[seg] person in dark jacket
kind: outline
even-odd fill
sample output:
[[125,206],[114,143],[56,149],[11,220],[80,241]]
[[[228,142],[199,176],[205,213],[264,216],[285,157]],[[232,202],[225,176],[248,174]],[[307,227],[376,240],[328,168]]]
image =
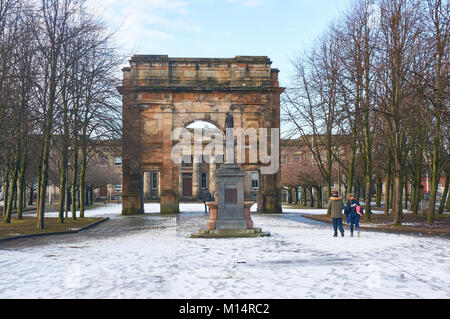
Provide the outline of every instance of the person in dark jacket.
[[357,212],[356,207],[361,205],[360,204],[357,200],[356,200],[352,194],[349,194],[349,200],[347,201],[345,209],[348,215],[348,217],[350,224],[351,237],[353,237],[354,226],[356,228],[359,238],[360,236],[359,215]]
[[341,197],[339,195],[337,191],[335,191],[329,201],[328,206],[329,207],[331,207],[331,213],[332,221],[334,232],[334,237],[337,237],[337,233],[338,227],[342,237],[344,236],[344,229],[342,223],[342,211],[344,207],[343,201]]
[[205,190],[203,198],[205,207],[205,214],[209,213],[208,212],[208,208],[206,204],[206,202],[211,202],[212,200],[212,196],[208,189],[206,187],[206,190]]
[[350,195],[352,194],[348,194],[347,196],[347,200],[346,204],[344,208],[344,213],[346,216],[346,224],[349,225],[350,223],[350,217],[348,209],[348,204],[350,200],[351,196]]

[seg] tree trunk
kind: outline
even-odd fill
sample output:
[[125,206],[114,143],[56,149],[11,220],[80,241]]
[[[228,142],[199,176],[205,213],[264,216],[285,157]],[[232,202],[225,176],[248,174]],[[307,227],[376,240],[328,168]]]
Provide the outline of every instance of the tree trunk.
[[447,196],[446,206],[445,207],[446,211],[450,212],[450,196]]
[[45,227],[44,223],[45,219],[45,210],[46,194],[48,182],[49,164],[49,158],[51,145],[54,110],[56,98],[57,74],[58,59],[57,56],[51,56],[51,67],[49,81],[49,92],[48,109],[47,109],[43,132],[43,142],[40,163],[38,181],[38,195],[37,218],[37,229],[42,231]]
[[[435,100],[432,104],[435,121],[433,128],[434,133],[433,142],[432,173],[431,188],[427,223],[432,224],[435,220],[435,210],[436,196],[440,175],[440,167],[441,161],[440,157],[441,149],[441,134],[445,134],[441,129],[442,113],[448,110],[448,105],[445,105],[446,96],[448,85],[448,64],[447,56],[445,53],[448,48],[446,42],[447,36],[440,36],[444,34],[448,24],[441,20],[440,10],[445,11],[447,5],[447,13],[448,11],[448,3],[439,1],[432,9],[431,13],[433,14],[435,31],[435,36],[433,40],[434,50],[434,56],[433,56],[435,65],[434,69],[435,73],[435,81],[433,89],[433,94],[437,94]],[[446,128],[444,124],[444,130]]]
[[42,231],[45,227],[45,210],[47,189],[48,181],[49,161],[50,145],[50,141],[51,137],[49,132],[45,134],[43,149],[43,153],[42,151],[43,156],[40,176],[39,180],[40,180],[38,191],[37,222],[37,229]]
[[9,181],[10,177],[9,168],[10,167],[6,166],[5,171],[5,179],[3,188],[4,200],[3,206],[2,217],[6,217],[7,206],[9,194],[9,189],[10,183]]
[[385,190],[385,196],[384,201],[385,199],[384,215],[389,215],[389,211],[390,205],[389,206],[390,201],[390,197],[391,181],[389,176],[387,179],[386,177]]
[[317,196],[317,208],[323,208],[323,197],[322,186],[321,188],[320,186],[316,188]]
[[435,219],[435,210],[436,196],[438,187],[439,177],[439,171],[437,165],[437,160],[433,160],[433,168],[432,173],[430,195],[427,222],[430,224],[434,223]]
[[33,204],[33,184],[30,188],[29,199],[28,203],[31,207]]
[[417,213],[418,206],[417,191],[417,186],[413,183],[415,182],[411,182],[411,205],[410,209],[413,214],[416,215]]
[[394,186],[394,177],[392,174],[391,179],[390,188],[389,193],[390,191],[389,204],[389,208],[392,210],[394,206],[395,197]]
[[[65,213],[67,210],[67,206],[66,193],[68,185],[67,176],[68,167],[69,147],[68,148],[69,140],[69,129],[68,108],[68,104],[66,92],[68,77],[67,68],[64,74],[63,91],[62,95],[63,107],[63,139],[62,160],[60,172],[60,195],[59,204],[58,219],[58,223],[62,224],[64,223]],[[67,58],[67,49],[68,48],[64,47],[64,57]]]
[[359,201],[361,196],[361,183],[359,179],[358,179],[356,183],[357,190],[355,196],[356,194],[355,198]]
[[307,205],[307,191],[306,187],[302,187],[302,198],[303,206],[306,207]]
[[352,128],[352,146],[350,160],[348,177],[346,191],[345,197],[347,197],[349,193],[353,193],[352,192],[354,177],[355,158],[356,154],[356,124],[354,124]]
[[385,197],[384,199],[385,203],[385,208],[384,213],[385,215],[389,215],[389,208],[393,206],[389,205],[391,204],[391,198],[392,172],[392,160],[390,151],[388,148],[388,153],[387,164],[386,173],[385,180],[386,178]]
[[408,207],[408,180],[406,176],[404,176],[404,189],[405,195],[404,200],[405,198],[404,207],[406,210]]
[[[13,197],[13,210],[17,211],[18,203],[18,183],[19,183],[17,179],[16,184],[16,186],[14,190]],[[19,167],[19,171],[18,169],[17,178],[19,175],[20,165]]]
[[444,190],[440,203],[438,211],[438,215],[439,215],[443,214],[444,210],[445,203],[448,195],[449,185],[450,177],[450,173],[448,172],[447,172],[445,181],[445,185]]
[[377,207],[381,207],[381,203],[382,189],[382,181],[381,177],[377,176],[376,181],[376,205]]
[[394,184],[393,201],[393,222],[396,226],[401,224],[402,214],[402,181],[401,176],[395,176],[394,174],[394,181],[393,186]]
[[77,179],[78,173],[78,139],[76,135],[76,133],[73,138],[73,148],[72,169],[72,174],[71,195],[71,207],[72,219],[76,221],[77,215],[76,217],[77,203],[77,183],[78,177]]
[[419,168],[414,178],[414,195],[413,200],[411,203],[411,210],[414,215],[417,215],[419,210],[419,204],[421,200],[421,169]]
[[[327,181],[327,186],[326,184],[327,190],[327,198],[331,198],[332,194],[331,193],[331,182],[329,181]],[[329,216],[331,216],[331,206],[329,206],[329,208],[327,204],[327,214]],[[323,195],[321,191],[321,208],[323,205]]]
[[4,222],[9,224],[10,222],[11,224],[11,217],[17,190],[17,182],[20,164],[20,157],[21,156],[17,155],[17,158],[14,164],[13,170],[13,174],[12,174],[10,183],[8,200],[6,206],[7,204],[6,214],[4,218]]
[[63,155],[60,173],[60,182],[59,186],[60,192],[59,204],[58,217],[58,223],[63,225],[64,221],[64,214],[66,202],[66,198],[67,180],[66,176],[67,168],[67,151],[63,150]]
[[364,221],[366,222],[370,222],[371,218],[371,190],[370,192],[371,186],[371,178],[367,176],[366,177],[365,186],[366,190],[365,199],[365,208]]
[[20,172],[18,178],[19,183],[18,190],[18,201],[19,203],[17,211],[17,219],[22,221],[23,217],[23,211],[25,195],[26,186],[25,179],[26,174],[27,152],[27,146],[26,137],[24,140],[21,158],[21,163]]

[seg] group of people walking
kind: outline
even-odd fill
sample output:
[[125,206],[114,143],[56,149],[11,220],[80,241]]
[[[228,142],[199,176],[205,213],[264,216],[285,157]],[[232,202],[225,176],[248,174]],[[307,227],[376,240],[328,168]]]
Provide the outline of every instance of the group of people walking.
[[[338,192],[334,191],[328,203],[328,207],[330,207],[331,213],[332,223],[334,231],[334,237],[338,237],[338,228],[340,232],[342,237],[344,237],[344,231],[342,219],[342,213],[343,209],[346,216],[346,221],[350,226],[351,237],[355,236],[354,235],[354,229],[356,229],[358,238],[360,235],[360,231],[359,220],[363,213],[363,209],[357,199],[354,198],[353,194],[348,194],[348,198],[347,202],[345,206],[344,205],[342,197],[340,197]],[[206,203],[212,201],[212,195],[208,189],[205,189],[203,200],[205,207],[205,214],[209,213]]]
[[331,210],[331,215],[334,233],[333,237],[337,237],[339,228],[342,237],[344,237],[344,231],[342,219],[342,213],[343,209],[346,216],[346,221],[350,226],[351,237],[355,236],[354,235],[354,231],[355,227],[359,238],[360,236],[360,232],[359,219],[363,214],[363,210],[358,200],[354,198],[353,194],[349,194],[347,202],[345,206],[344,205],[342,197],[340,197],[338,192],[334,191],[332,196],[329,201],[328,206]]

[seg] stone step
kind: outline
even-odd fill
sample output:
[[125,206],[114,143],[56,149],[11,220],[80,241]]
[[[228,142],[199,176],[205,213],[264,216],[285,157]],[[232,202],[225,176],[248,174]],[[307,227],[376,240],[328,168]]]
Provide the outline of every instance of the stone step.
[[210,230],[202,229],[197,233],[191,234],[191,238],[223,238],[244,237],[267,237],[271,234],[267,232],[262,232],[261,228],[254,228],[252,229],[222,229]]

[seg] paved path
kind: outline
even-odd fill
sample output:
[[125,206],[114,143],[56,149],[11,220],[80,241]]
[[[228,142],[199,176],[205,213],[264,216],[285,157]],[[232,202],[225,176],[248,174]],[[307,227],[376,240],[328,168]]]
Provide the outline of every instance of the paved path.
[[174,225],[168,226],[166,222],[170,220],[180,225],[182,220],[196,215],[201,218],[207,221],[208,217],[202,213],[193,214],[189,213],[180,216],[161,216],[158,214],[149,214],[134,216],[118,216],[114,214],[110,215],[108,220],[94,227],[75,234],[65,234],[51,235],[39,237],[24,238],[5,242],[0,242],[0,250],[3,249],[15,250],[30,247],[45,246],[70,242],[80,242],[92,239],[105,239],[123,236],[134,232],[158,230],[163,230]]

